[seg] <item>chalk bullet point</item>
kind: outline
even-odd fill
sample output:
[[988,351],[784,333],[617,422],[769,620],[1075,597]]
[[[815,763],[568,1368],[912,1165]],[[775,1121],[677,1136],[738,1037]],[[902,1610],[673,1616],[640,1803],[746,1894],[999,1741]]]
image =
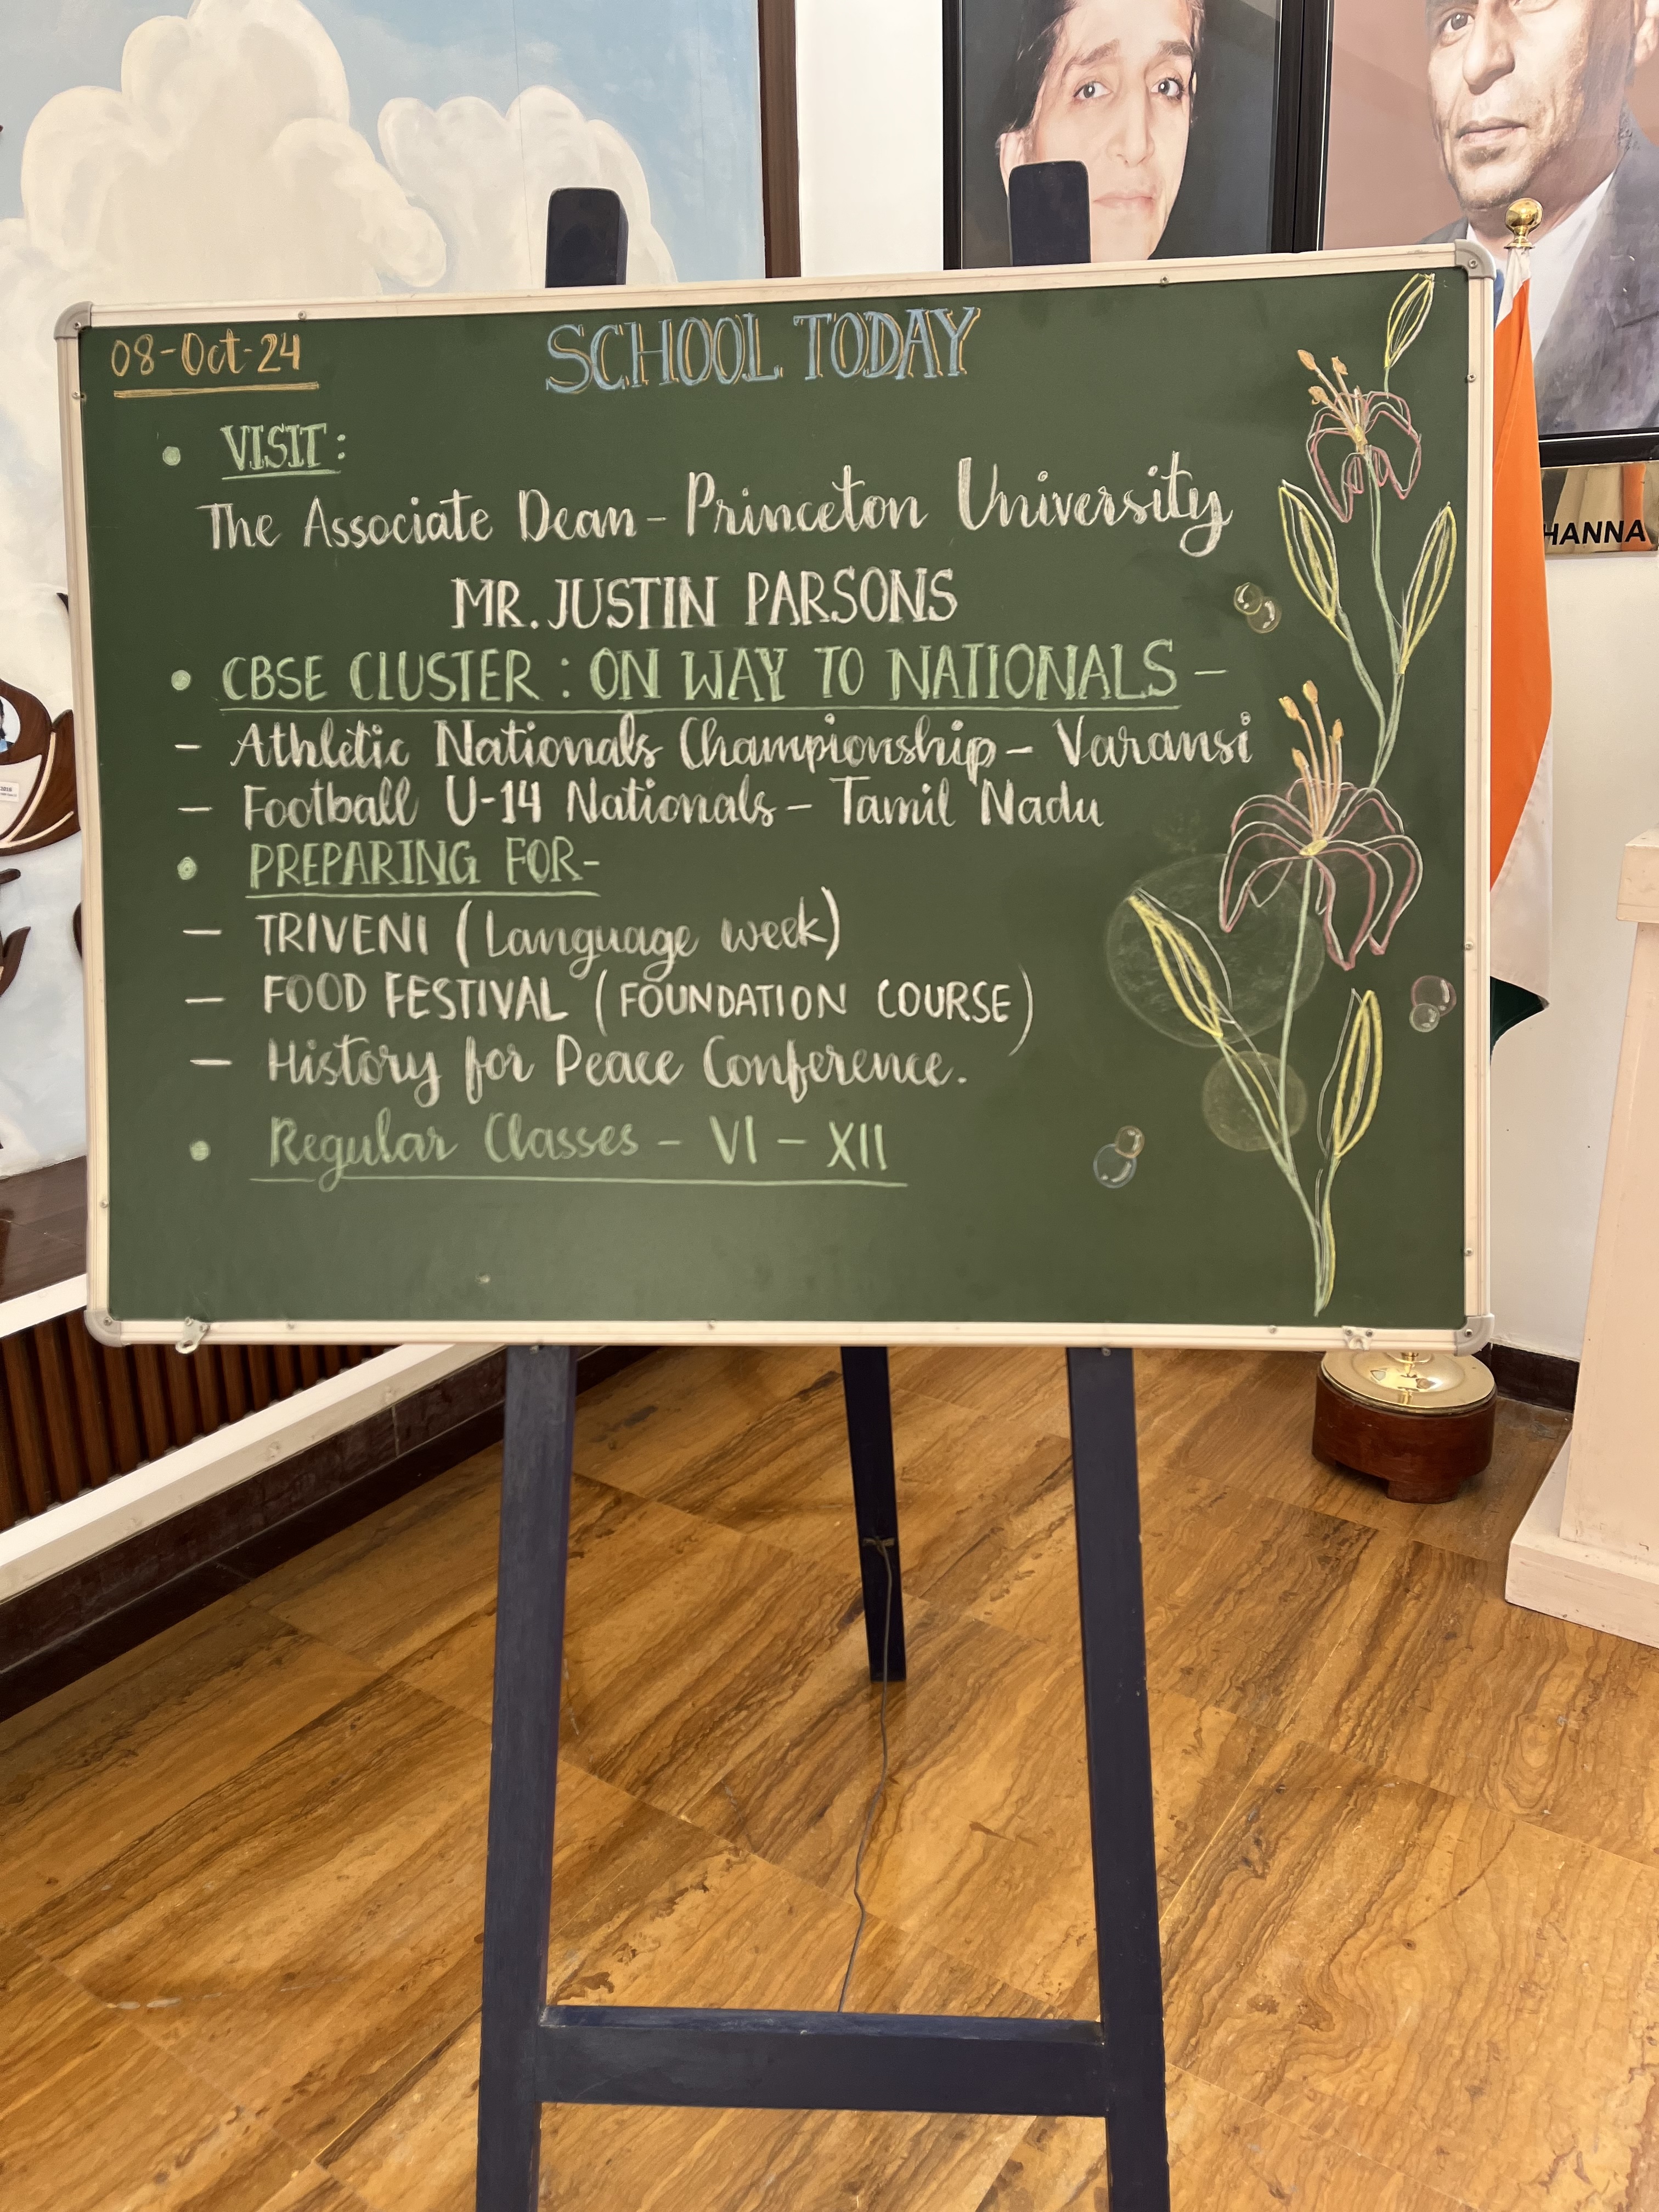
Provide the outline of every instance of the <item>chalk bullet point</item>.
[[179,669],[173,672],[171,678],[172,687],[178,691],[183,691],[190,688],[192,680],[191,672],[185,669]]
[[177,863],[177,872],[179,878],[187,882],[193,878],[198,872],[198,865],[194,859],[186,855]]
[[199,1163],[207,1159],[210,1153],[210,1147],[207,1140],[197,1139],[189,1146],[189,1154],[192,1160]]
[[169,445],[163,449],[161,457],[165,465],[171,467],[177,467],[181,460],[180,448],[173,445]]

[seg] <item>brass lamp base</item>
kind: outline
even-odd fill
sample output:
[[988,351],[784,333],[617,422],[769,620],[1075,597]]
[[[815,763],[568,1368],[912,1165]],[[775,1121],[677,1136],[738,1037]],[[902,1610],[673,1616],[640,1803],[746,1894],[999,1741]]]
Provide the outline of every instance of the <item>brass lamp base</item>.
[[1493,1449],[1496,1399],[1495,1380],[1483,1363],[1468,1354],[1345,1349],[1326,1354],[1318,1376],[1312,1442],[1317,1456],[1385,1482],[1391,1499],[1421,1504],[1446,1502],[1490,1462]]

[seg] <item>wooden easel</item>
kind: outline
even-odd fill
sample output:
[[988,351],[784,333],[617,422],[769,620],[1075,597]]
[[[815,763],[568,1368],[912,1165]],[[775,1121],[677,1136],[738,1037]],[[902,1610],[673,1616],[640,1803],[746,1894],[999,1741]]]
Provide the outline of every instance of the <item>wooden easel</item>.
[[[477,2197],[477,2212],[533,2212],[538,2202],[542,2106],[547,2103],[1092,2117],[1106,2122],[1112,2212],[1169,2212],[1164,2056],[1142,1585],[1133,1353],[1073,1349],[1067,1357],[1100,2010],[1097,2021],[548,2004],[547,1978],[575,1392],[574,1347],[508,1349],[485,1916]],[[882,1348],[848,1348],[841,1354],[872,1680],[904,1679],[906,1664],[888,1356]],[[626,220],[610,193],[556,193],[549,211],[549,284],[619,283],[625,270]],[[1014,259],[1025,264],[1087,258],[1087,203],[1066,163],[1018,173],[1012,202]]]
[[[575,1386],[573,1347],[514,1347],[507,1364],[480,2057],[477,2212],[535,2212],[544,2103],[1083,2116],[1106,2121],[1113,2212],[1168,2212],[1163,2032],[1132,1352],[1073,1350],[1067,1356],[1101,2018],[1095,2021],[548,2004],[547,1972]],[[868,1629],[878,1639],[887,1583],[865,1540],[896,1533],[885,1352],[843,1354]]]

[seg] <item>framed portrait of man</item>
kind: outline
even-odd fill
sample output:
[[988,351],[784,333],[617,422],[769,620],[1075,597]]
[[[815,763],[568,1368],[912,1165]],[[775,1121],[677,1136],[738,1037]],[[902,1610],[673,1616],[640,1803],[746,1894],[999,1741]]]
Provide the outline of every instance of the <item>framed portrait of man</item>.
[[1013,168],[1029,162],[1079,160],[1089,169],[1091,258],[1101,263],[1260,252],[1273,243],[1276,111],[1279,99],[1279,0],[945,0],[947,133],[946,234],[967,268],[1009,262],[1007,179]]
[[1530,318],[1540,435],[1553,441],[1659,428],[1659,0],[1434,0],[1407,7],[1395,0],[1333,0],[1329,128],[1322,242],[1334,247],[1473,235],[1504,264],[1506,210],[1518,198],[1536,199],[1544,215],[1531,243]]

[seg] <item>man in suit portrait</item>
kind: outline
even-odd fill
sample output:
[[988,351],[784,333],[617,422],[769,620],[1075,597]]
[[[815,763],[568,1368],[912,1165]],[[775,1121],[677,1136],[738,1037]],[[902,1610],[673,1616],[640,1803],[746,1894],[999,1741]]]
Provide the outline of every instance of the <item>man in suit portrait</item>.
[[1535,198],[1544,213],[1532,241],[1530,307],[1540,430],[1546,434],[1659,426],[1659,153],[1629,114],[1626,92],[1635,69],[1659,46],[1659,0],[1427,0],[1428,94],[1442,160],[1465,217],[1437,237],[1473,236],[1502,261],[1509,243],[1505,214],[1516,198]]

